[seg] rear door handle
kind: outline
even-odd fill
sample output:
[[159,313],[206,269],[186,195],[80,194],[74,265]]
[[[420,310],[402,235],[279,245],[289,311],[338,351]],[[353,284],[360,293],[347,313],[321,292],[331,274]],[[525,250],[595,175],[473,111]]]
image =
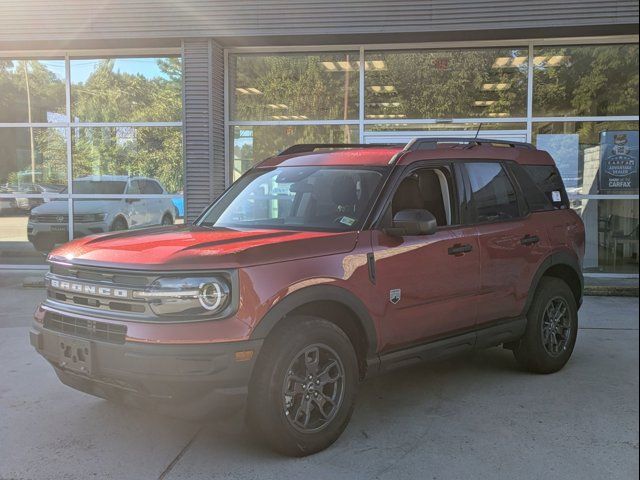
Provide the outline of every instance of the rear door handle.
[[527,234],[526,236],[521,239],[520,243],[523,245],[531,245],[540,242],[540,238],[536,235],[531,235]]
[[472,245],[468,244],[455,244],[455,245],[449,248],[448,250],[448,254],[451,255],[459,256],[472,251],[473,249]]

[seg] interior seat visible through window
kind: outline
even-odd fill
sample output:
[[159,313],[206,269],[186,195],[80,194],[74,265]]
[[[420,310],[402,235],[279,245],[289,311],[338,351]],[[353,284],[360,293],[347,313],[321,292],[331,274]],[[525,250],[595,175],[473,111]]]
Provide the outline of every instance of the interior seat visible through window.
[[384,221],[384,225],[390,225],[393,217],[398,211],[409,209],[424,209],[432,213],[436,219],[438,226],[451,225],[451,211],[450,192],[445,174],[438,169],[429,168],[419,170],[402,180],[392,200],[391,209],[387,211]]

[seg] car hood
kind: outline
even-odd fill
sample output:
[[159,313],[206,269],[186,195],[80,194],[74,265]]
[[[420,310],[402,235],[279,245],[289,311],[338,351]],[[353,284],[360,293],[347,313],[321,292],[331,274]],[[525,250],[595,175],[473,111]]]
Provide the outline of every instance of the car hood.
[[285,230],[209,228],[190,226],[171,226],[132,231],[118,232],[96,235],[75,240],[51,251],[50,260],[68,262],[78,265],[85,265],[146,270],[203,270],[257,265],[347,252],[355,248],[358,232],[306,232]]
[[[74,200],[74,214],[101,213],[105,212],[107,204],[106,202],[119,202],[118,198],[114,200],[103,199],[99,200]],[[68,214],[68,204],[66,200],[56,200],[54,201],[47,202],[32,209],[32,213],[37,214]]]

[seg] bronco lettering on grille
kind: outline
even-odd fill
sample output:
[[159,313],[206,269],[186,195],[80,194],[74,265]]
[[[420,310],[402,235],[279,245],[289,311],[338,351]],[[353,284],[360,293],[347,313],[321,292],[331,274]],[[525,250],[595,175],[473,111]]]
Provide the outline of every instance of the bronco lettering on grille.
[[60,290],[90,295],[106,297],[125,298],[129,298],[130,294],[129,290],[125,289],[100,286],[88,284],[65,281],[54,279],[49,279],[49,283],[52,288]]

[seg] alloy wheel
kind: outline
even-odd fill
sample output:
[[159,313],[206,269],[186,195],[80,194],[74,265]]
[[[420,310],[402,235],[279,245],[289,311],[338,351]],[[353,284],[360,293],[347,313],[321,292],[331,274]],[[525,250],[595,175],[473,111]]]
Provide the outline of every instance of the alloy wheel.
[[325,344],[315,344],[306,347],[296,354],[286,373],[282,391],[285,418],[293,428],[303,433],[313,433],[323,429],[334,419],[340,408],[344,396],[345,380],[345,371],[341,360],[334,350]]
[[544,311],[542,325],[542,339],[544,347],[548,354],[554,357],[561,355],[567,348],[569,344],[572,332],[571,320],[569,306],[566,300],[561,297],[554,297],[548,303]]

